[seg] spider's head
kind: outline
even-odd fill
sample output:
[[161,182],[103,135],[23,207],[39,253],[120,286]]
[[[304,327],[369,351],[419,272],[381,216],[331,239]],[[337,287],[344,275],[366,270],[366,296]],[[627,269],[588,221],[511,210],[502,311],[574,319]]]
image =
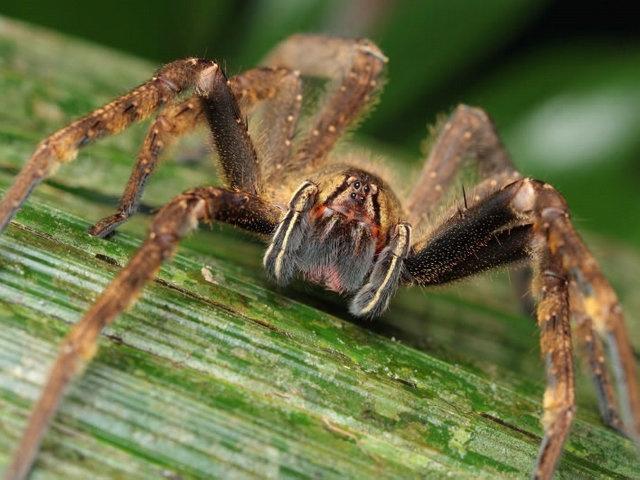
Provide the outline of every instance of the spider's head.
[[363,170],[338,165],[319,173],[314,180],[319,189],[312,216],[327,212],[341,215],[343,221],[360,223],[369,228],[376,238],[384,240],[388,229],[398,220],[400,208],[398,200],[385,182],[377,176]]
[[[322,207],[338,213],[349,220],[355,220],[362,222],[375,229],[379,229],[380,225],[380,208],[378,199],[379,189],[376,179],[364,172],[351,171],[353,172],[347,172],[329,182],[333,188],[329,188],[329,194],[324,200]],[[341,182],[337,185],[337,181]]]

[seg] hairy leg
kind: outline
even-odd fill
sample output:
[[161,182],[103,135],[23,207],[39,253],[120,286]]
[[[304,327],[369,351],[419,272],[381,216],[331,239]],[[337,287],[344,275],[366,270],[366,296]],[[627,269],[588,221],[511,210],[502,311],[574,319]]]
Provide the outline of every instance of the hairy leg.
[[115,213],[100,220],[88,230],[91,235],[102,237],[106,237],[136,212],[146,183],[155,170],[160,154],[166,148],[179,137],[195,128],[203,119],[202,109],[198,97],[192,97],[186,101],[166,107],[152,124],[145,139]]
[[[483,111],[462,105],[456,109],[438,137],[410,199],[410,217],[419,222],[428,216],[466,157],[470,157],[477,162],[481,177],[486,178],[474,190],[469,202],[472,206],[484,202],[484,198],[514,179],[520,176],[511,163],[487,115]],[[638,440],[640,429],[640,391],[636,380],[635,365],[617,298],[601,273],[594,259],[571,225],[562,226],[567,238],[563,239],[563,254],[567,262],[567,269],[576,288],[572,289],[583,296],[579,303],[592,320],[595,331],[607,347],[621,398],[621,413],[628,434]],[[479,250],[483,242],[488,242],[484,249],[504,243],[505,239],[498,241],[489,237],[482,241],[482,227],[468,228],[463,231],[477,233],[463,242],[468,250],[474,250],[473,256],[464,253],[464,249],[447,250],[456,232],[448,233],[444,225],[419,242],[420,253],[406,260],[408,271],[425,284],[440,283],[474,272],[482,263],[473,259],[489,257]],[[615,427],[615,415],[608,380],[590,359],[594,378],[597,382],[601,400],[608,405],[601,408],[604,420]],[[449,258],[444,250],[454,252],[458,259],[450,259],[445,268],[436,257]],[[508,257],[512,251],[516,257],[525,255],[524,251],[519,252],[516,244],[516,250],[498,248]],[[463,225],[451,215],[452,223],[457,229]],[[490,266],[500,263],[495,256]],[[423,248],[427,241],[431,244],[429,248]],[[465,218],[472,212],[464,212]],[[577,299],[571,305],[578,305]]]
[[403,271],[403,261],[409,254],[411,246],[411,225],[401,223],[395,226],[393,235],[388,245],[379,254],[366,283],[355,295],[350,304],[350,311],[353,315],[373,318],[382,314],[387,307],[400,282]]
[[261,175],[264,180],[262,187],[266,191],[270,190],[272,185],[277,182],[274,177],[282,176],[285,171],[285,163],[291,156],[292,144],[302,105],[302,81],[298,72],[285,68],[262,67],[250,70],[229,80],[230,86],[240,103],[243,112],[249,113],[259,102],[265,105],[260,113],[258,135],[264,137],[259,154],[259,164]]
[[276,229],[270,244],[263,258],[263,264],[268,275],[279,284],[284,285],[291,281],[295,272],[295,260],[294,255],[299,248],[305,236],[308,232],[308,222],[304,217],[314,204],[318,189],[317,185],[306,180],[298,188],[289,202],[288,210]]
[[584,300],[577,288],[577,283],[573,279],[570,283],[570,306],[575,327],[576,338],[587,367],[590,371],[594,386],[596,390],[599,409],[603,420],[609,425],[619,431],[625,433],[616,402],[613,388],[606,363],[606,358],[603,344],[601,339],[595,330],[591,318],[587,315],[584,305]]
[[[158,116],[149,129],[120,201],[119,205],[115,213],[98,221],[88,232],[93,235],[105,237],[127,220],[136,211],[146,183],[155,170],[162,152],[181,136],[191,131],[204,120],[203,103],[196,95],[184,101],[167,106]],[[285,69],[260,68],[247,71],[230,79],[229,86],[233,94],[240,104],[242,113],[246,115],[260,102],[266,101],[276,106],[285,105],[277,111],[298,117],[299,103],[287,101],[292,85],[299,84],[298,76]],[[269,150],[269,161],[280,162],[289,155],[289,151],[284,151],[285,141],[293,136],[293,122],[286,122],[275,116],[269,124],[273,134],[268,138],[278,139],[281,146],[280,152],[275,148]],[[222,162],[235,160],[221,157]],[[261,158],[261,173],[265,176]]]
[[270,66],[283,67],[300,72],[302,76],[327,78],[332,81],[315,117],[311,120],[309,132],[304,136],[294,155],[283,166],[283,170],[289,172],[317,166],[323,162],[340,137],[364,111],[366,106],[370,104],[381,85],[381,77],[388,59],[371,41],[308,35],[294,35],[277,46],[267,57],[264,63]]
[[[586,346],[594,348],[594,352],[588,352],[593,377],[597,387],[603,419],[613,427],[621,429],[640,446],[640,385],[633,351],[625,324],[622,309],[615,293],[602,273],[594,258],[575,231],[569,230],[559,246],[565,258],[565,267],[571,275],[572,283],[572,304],[577,306],[576,317],[587,320],[592,335],[591,342],[585,337]],[[617,416],[614,406],[613,397],[605,370],[598,366],[602,357],[595,352],[602,352],[602,344],[610,363],[618,393],[618,403],[619,411]]]
[[[541,349],[546,365],[548,384],[545,394],[543,423],[545,434],[535,469],[535,478],[550,478],[560,456],[574,413],[574,392],[569,319],[572,314],[577,320],[587,347],[591,346],[589,357],[600,394],[605,420],[615,426],[616,410],[597,340],[593,335],[594,330],[608,347],[610,362],[617,379],[624,432],[633,438],[638,439],[638,384],[632,352],[624,326],[621,311],[614,293],[600,272],[595,261],[572,226],[564,199],[549,185],[528,179],[521,179],[502,188],[459,215],[455,214],[427,238],[419,243],[404,264],[409,275],[404,281],[427,285],[439,284],[509,262],[531,257],[534,265],[533,291],[538,300],[536,315],[542,333]],[[593,319],[593,327],[583,322]]]
[[80,148],[101,137],[118,133],[133,123],[146,118],[155,110],[177,96],[181,91],[198,86],[207,87],[202,81],[211,77],[211,72],[218,69],[214,62],[198,59],[185,59],[170,63],[161,68],[153,78],[130,92],[56,132],[42,141],[20,172],[0,202],[0,230],[4,229],[13,216],[34,188],[43,180],[52,175],[59,166],[74,159]]
[[[559,460],[575,414],[575,392],[571,335],[566,274],[562,265],[562,257],[554,251],[552,242],[540,247],[538,254],[540,259],[535,281],[537,285],[537,315],[538,325],[541,331],[540,350],[545,363],[547,385],[543,399],[543,414],[542,423],[544,430],[544,435],[533,472],[534,479],[551,479]],[[553,237],[554,232],[539,232],[548,233]]]
[[85,315],[71,330],[61,344],[60,351],[51,371],[44,389],[29,418],[27,427],[5,474],[5,480],[25,479],[34,460],[43,437],[71,380],[77,376],[96,353],[98,338],[102,329],[133,303],[140,294],[145,284],[153,278],[161,265],[173,255],[181,239],[202,222],[220,221],[238,226],[246,230],[264,235],[270,235],[275,229],[280,216],[280,210],[247,193],[226,190],[214,187],[204,187],[187,192],[175,198],[158,213],[153,222],[146,240],[127,265],[108,286]]
[[406,270],[404,282],[426,286],[443,284],[501,266],[528,259],[530,254],[529,246],[532,239],[532,225],[526,221],[522,223],[515,214],[505,207],[512,193],[499,191],[478,204],[471,206],[461,217],[456,213],[436,229],[426,238],[414,244],[412,254],[403,262]]
[[[458,216],[454,215],[432,234],[405,262],[411,281],[423,285],[441,284],[510,261],[529,257],[536,261],[534,289],[538,300],[536,315],[541,332],[541,352],[545,361],[547,376],[547,387],[544,398],[544,415],[542,421],[545,433],[534,471],[535,478],[551,478],[570,428],[574,410],[574,392],[566,273],[563,268],[562,257],[555,248],[557,230],[543,215],[548,205],[555,206],[555,198],[538,198],[539,183],[524,179],[511,184],[490,195]],[[491,256],[501,250],[501,255]]]
[[[461,104],[455,109],[446,122],[440,129],[407,202],[407,206],[409,217],[419,236],[424,235],[426,226],[432,221],[442,198],[448,190],[454,187],[453,182],[457,175],[469,162],[473,162],[477,167],[480,182],[467,192],[463,191],[465,209],[480,202],[490,194],[521,177],[509,157],[489,116],[484,110]],[[533,301],[529,288],[531,273],[526,266],[516,271],[514,287],[523,312],[534,312]],[[461,263],[459,269],[447,273],[445,277],[463,275],[467,267],[475,269],[473,259],[469,259],[466,263]],[[502,252],[497,248],[496,253]],[[461,208],[456,205],[455,209]]]
[[[548,230],[548,243],[554,254],[560,256],[565,275],[570,282],[569,288],[571,312],[578,324],[588,334],[584,337],[589,361],[600,399],[603,420],[615,428],[620,428],[640,446],[640,386],[634,357],[620,304],[614,291],[602,273],[595,259],[571,224],[566,204],[558,192],[549,185],[525,179],[521,181],[522,187],[521,204],[525,200],[535,200],[543,228]],[[592,336],[593,331],[606,347],[610,366],[614,374],[619,398],[619,418],[616,411],[606,369],[601,368],[603,362],[599,340]],[[525,214],[524,205],[516,205]],[[618,417],[623,425],[618,424]]]
[[477,163],[480,179],[490,179],[471,191],[471,200],[478,201],[490,193],[517,179],[521,176],[514,167],[500,139],[490,118],[483,110],[459,104],[441,129],[429,153],[428,157],[408,199],[407,206],[411,223],[418,229],[428,219],[451,184],[456,175],[469,160]]

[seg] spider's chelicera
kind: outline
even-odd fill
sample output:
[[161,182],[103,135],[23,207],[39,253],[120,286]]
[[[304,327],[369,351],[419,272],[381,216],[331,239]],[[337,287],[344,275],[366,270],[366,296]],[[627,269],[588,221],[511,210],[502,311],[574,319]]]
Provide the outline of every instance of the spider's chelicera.
[[[514,262],[530,261],[534,272],[533,290],[548,383],[544,398],[543,426],[545,433],[534,469],[535,478],[551,478],[573,419],[575,407],[570,319],[586,353],[605,423],[640,442],[640,395],[633,356],[617,297],[572,225],[564,198],[549,184],[522,177],[511,162],[488,116],[482,110],[460,105],[441,128],[425,162],[408,195],[395,195],[384,175],[360,162],[329,156],[339,137],[354,123],[378,91],[387,59],[371,41],[298,35],[281,42],[261,66],[228,79],[216,63],[201,59],[186,59],[167,64],[148,82],[43,140],[0,202],[0,229],[5,227],[36,185],[77,154],[81,147],[100,137],[114,134],[160,110],[146,137],[116,213],[97,222],[89,232],[103,238],[134,214],[145,184],[157,165],[159,155],[172,141],[201,124],[207,125],[215,143],[223,186],[195,188],[176,197],[158,212],[140,249],[67,336],[5,477],[10,480],[26,477],[67,384],[95,354],[99,332],[133,302],[164,261],[174,253],[180,240],[202,222],[223,221],[257,234],[269,243],[263,262],[269,276],[283,286],[297,276],[349,296],[351,314],[375,318],[384,311],[397,287],[404,284],[438,285]],[[463,203],[437,216],[433,214],[464,165],[475,164],[479,180]],[[318,77],[329,80],[327,92],[302,132],[294,136],[301,115],[303,78]],[[265,133],[258,155],[244,119],[258,117]],[[618,399],[605,362],[605,349],[615,377]],[[191,90],[191,97],[179,96]]]

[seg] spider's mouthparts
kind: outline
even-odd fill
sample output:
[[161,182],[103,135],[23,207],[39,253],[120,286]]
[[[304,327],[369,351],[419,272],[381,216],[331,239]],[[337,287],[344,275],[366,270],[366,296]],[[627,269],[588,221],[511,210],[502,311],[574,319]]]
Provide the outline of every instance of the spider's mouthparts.
[[319,205],[310,212],[309,219],[311,223],[317,226],[322,225],[322,228],[316,228],[323,233],[318,238],[323,239],[327,238],[329,232],[335,227],[340,224],[350,224],[350,229],[354,229],[363,228],[367,229],[372,236],[378,238],[380,230],[378,226],[370,216],[365,212],[343,204],[332,204],[331,206]]

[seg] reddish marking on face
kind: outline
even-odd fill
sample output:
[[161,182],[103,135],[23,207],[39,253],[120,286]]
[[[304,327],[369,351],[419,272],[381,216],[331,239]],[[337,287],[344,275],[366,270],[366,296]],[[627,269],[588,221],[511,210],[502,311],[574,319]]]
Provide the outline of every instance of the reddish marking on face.
[[347,221],[357,220],[370,225],[374,224],[373,220],[364,210],[364,209],[358,206],[335,202],[330,203],[327,207],[341,214],[345,217]]
[[353,208],[344,208],[344,206],[332,204],[328,206],[325,204],[318,204],[310,211],[310,221],[319,221],[326,214],[328,210],[339,213],[344,217],[346,221],[351,221],[356,220],[367,226],[371,235],[376,240],[376,245],[375,250],[376,254],[382,250],[386,244],[387,237],[381,230],[380,225],[376,224],[374,220],[368,215],[362,213]]
[[376,240],[376,244],[375,253],[378,254],[385,246],[387,242],[387,239],[385,234],[381,233],[379,226],[374,226],[371,231],[372,231],[372,235]]
[[317,205],[311,210],[310,215],[310,219],[318,221],[317,220],[321,219],[325,212],[326,208],[327,207],[323,204],[318,204],[320,205]]

